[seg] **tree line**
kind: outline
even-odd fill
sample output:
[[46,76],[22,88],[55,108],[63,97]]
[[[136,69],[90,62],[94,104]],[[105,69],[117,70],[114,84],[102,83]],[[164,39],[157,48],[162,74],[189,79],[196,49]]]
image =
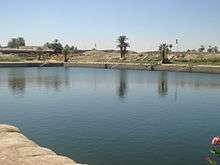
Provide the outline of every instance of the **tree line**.
[[198,52],[203,53],[201,52],[205,52],[206,49],[208,53],[218,53],[218,47],[216,46],[208,46],[207,50],[204,45],[200,45],[202,46],[198,49]]
[[[68,56],[69,54],[77,51],[77,47],[71,46],[70,47],[67,43],[64,47],[57,38],[54,41],[45,43],[41,49],[41,47],[37,48],[37,50],[36,51],[38,55],[38,59],[40,60],[42,55],[43,55],[43,48],[47,48],[51,49],[53,50],[55,54],[63,54],[64,56],[64,62],[68,62]],[[117,37],[117,49],[118,47],[120,51],[121,59],[124,59],[127,53],[128,53],[128,49],[130,46],[129,42],[128,41],[128,37],[124,35]],[[167,56],[172,50],[173,46],[172,44],[162,43],[159,47],[158,51],[160,52],[162,59],[162,63],[169,63]],[[25,42],[24,38],[20,37],[16,38],[13,38],[8,42],[7,47],[12,48],[18,48],[26,45]],[[206,49],[204,45],[200,45],[202,46],[197,50],[187,50],[187,52],[195,52],[197,51],[201,53],[206,51],[207,50],[208,53],[217,53],[218,51],[218,47],[216,46],[210,46]]]

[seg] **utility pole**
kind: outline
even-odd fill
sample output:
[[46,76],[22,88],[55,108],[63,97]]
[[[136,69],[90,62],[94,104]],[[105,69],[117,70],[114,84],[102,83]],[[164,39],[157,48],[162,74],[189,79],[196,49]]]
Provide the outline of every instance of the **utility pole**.
[[180,40],[176,39],[176,55],[178,55],[179,51],[179,41]]
[[176,50],[178,53],[179,49],[179,41],[180,40],[176,39]]

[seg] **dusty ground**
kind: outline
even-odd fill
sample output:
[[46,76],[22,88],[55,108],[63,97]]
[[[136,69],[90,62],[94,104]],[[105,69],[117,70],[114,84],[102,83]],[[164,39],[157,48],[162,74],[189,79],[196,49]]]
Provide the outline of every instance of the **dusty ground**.
[[[125,59],[121,59],[120,57],[120,53],[116,52],[93,51],[87,51],[87,52],[80,54],[76,54],[70,55],[70,62],[109,62],[126,63],[153,64],[157,64],[161,62],[161,57],[159,53],[158,52],[154,52],[136,53],[131,52],[127,54]],[[220,65],[220,54],[210,54],[206,53],[202,54],[194,54],[180,53],[182,54],[176,53],[172,53],[168,55],[168,58],[172,60],[170,61],[175,64],[199,64],[216,65]]]
[[[157,52],[141,52],[143,53],[130,52],[127,54],[125,59],[121,59],[120,57],[120,53],[118,51],[112,50],[105,51],[101,50],[93,50],[89,51],[85,51],[80,53],[74,54],[70,54],[69,57],[69,62],[82,62],[86,63],[90,62],[117,63],[126,63],[147,64],[157,64],[161,62],[161,57],[159,53]],[[206,65],[220,65],[220,53],[216,54],[214,53],[210,54],[206,53],[172,53],[168,55],[168,57],[171,61],[173,64],[177,64]],[[11,62],[22,61],[34,61],[38,60],[36,55],[30,56],[22,56],[10,55],[8,56],[0,56],[0,61],[7,61]],[[61,55],[51,55],[53,56],[44,55],[41,60],[43,61],[47,60],[63,61],[63,56]]]

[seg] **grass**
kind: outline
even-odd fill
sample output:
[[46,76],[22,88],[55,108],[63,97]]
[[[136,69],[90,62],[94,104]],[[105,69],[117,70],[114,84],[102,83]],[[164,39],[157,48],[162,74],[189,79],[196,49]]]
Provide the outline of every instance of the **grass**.
[[20,62],[25,61],[25,58],[24,57],[14,56],[0,56],[0,62]]
[[[128,55],[124,58],[126,59],[121,59],[119,53],[108,53],[104,52],[100,51],[102,52],[92,52],[81,54],[83,53],[75,54],[70,54],[69,57],[69,62],[81,62],[88,63],[86,62],[92,63],[90,62],[113,63],[121,63],[128,64],[130,63],[142,65],[150,64],[155,65],[160,63],[162,59],[161,58],[158,54],[143,54],[145,53]],[[220,54],[214,55],[191,55],[180,57],[171,61],[171,63],[175,64],[196,65],[220,65]],[[7,56],[0,56],[0,62],[15,62],[30,61],[37,60],[37,56],[35,55],[25,56],[9,55]],[[43,59],[61,61],[63,61],[63,56],[61,55],[56,55],[48,56],[50,55],[45,55],[41,58]]]
[[220,65],[220,57],[214,57],[210,58],[201,58],[189,59],[185,59],[183,58],[173,61],[173,63],[178,64],[190,64],[194,65],[192,64],[197,65]]

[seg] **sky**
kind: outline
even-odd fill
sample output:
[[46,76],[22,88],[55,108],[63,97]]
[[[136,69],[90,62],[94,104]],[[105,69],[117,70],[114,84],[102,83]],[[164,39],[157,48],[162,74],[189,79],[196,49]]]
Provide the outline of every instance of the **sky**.
[[25,38],[27,45],[42,45],[47,42],[58,38],[63,45],[68,44],[76,46],[81,49],[92,49],[96,43],[98,49],[116,49],[116,38],[121,35],[126,35],[129,39],[131,50],[140,51],[157,50],[160,43],[165,42],[175,45],[175,40],[179,38],[179,46],[181,50],[199,48],[201,44],[207,47],[211,45],[220,47],[220,0],[125,0],[36,0],[0,0],[0,44],[5,45],[12,38],[21,36]]

